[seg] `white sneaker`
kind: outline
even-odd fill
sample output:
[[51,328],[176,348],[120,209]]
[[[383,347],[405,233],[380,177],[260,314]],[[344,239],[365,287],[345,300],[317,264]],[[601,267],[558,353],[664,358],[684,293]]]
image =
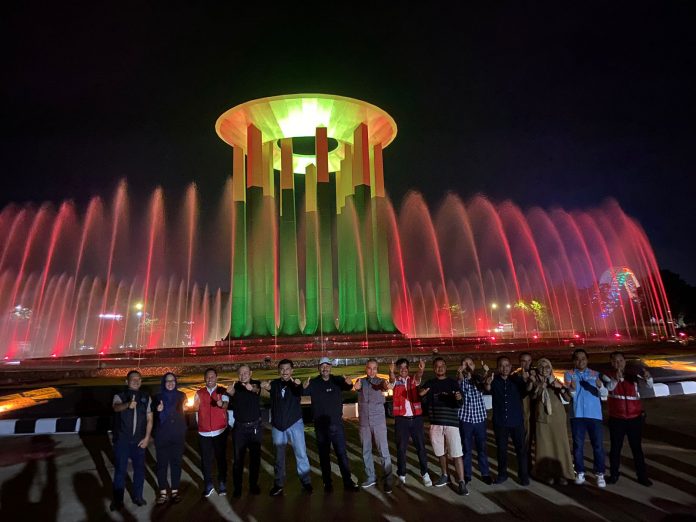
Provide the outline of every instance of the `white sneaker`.
[[406,483],[406,476],[403,476],[399,475],[398,478],[401,484],[405,485]]
[[600,488],[605,488],[606,486],[606,482],[604,476],[604,474],[597,474],[596,476],[597,486]]
[[431,487],[433,484],[431,479],[429,473],[426,473],[426,474],[422,476],[423,484],[426,487]]
[[585,483],[585,473],[583,472],[581,472],[576,474],[575,483],[577,485],[581,485]]

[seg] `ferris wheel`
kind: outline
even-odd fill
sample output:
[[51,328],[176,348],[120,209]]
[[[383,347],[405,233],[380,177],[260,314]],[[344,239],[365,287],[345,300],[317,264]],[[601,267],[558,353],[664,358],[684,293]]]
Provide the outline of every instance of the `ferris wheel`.
[[602,318],[607,318],[621,303],[622,291],[624,291],[627,298],[637,303],[639,299],[637,291],[640,285],[633,271],[628,266],[619,266],[610,268],[603,273],[599,281],[599,288],[600,294],[599,298],[601,311],[600,314]]

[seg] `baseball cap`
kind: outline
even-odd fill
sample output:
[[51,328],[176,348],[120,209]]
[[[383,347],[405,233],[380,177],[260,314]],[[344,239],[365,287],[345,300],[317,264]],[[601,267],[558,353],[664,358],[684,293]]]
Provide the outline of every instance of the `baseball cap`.
[[327,364],[332,365],[332,364],[331,360],[327,357],[322,357],[319,362],[319,366],[321,366],[323,364]]

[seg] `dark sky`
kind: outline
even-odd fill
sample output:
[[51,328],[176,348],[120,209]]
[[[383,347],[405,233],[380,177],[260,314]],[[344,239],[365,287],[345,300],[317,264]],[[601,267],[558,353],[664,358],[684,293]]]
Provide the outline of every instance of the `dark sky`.
[[627,212],[640,220],[656,250],[658,262],[696,285],[696,221],[694,217],[696,150],[696,17],[688,2],[630,3],[592,2],[500,6],[448,11],[428,2],[384,12],[347,3],[330,13],[327,1],[317,8],[304,8],[298,2],[289,13],[273,9],[270,3],[227,2],[224,7],[155,8],[151,2],[113,3],[108,7],[18,2],[3,6],[0,28],[3,63],[0,207],[10,202],[74,199],[81,206],[94,194],[110,197],[119,179],[127,177],[131,194],[147,195],[158,183],[178,199],[189,181],[197,181],[203,202],[214,202],[231,168],[231,150],[215,135],[213,123],[224,110],[250,99],[293,92],[325,92],[365,99],[390,112],[400,129],[396,141],[384,152],[387,187],[397,204],[410,188],[421,190],[434,207],[450,189],[466,199],[481,191],[497,202],[510,198],[525,209],[535,205],[581,209],[599,206],[606,197],[615,197]]

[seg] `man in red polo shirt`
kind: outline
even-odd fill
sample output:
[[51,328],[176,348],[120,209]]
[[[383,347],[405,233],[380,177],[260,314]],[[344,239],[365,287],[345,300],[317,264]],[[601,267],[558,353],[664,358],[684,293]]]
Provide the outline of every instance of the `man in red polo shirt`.
[[212,477],[212,462],[214,456],[217,463],[218,477],[218,495],[226,495],[226,478],[227,472],[226,443],[228,419],[227,414],[229,399],[225,388],[217,385],[217,371],[213,368],[208,368],[204,374],[206,386],[197,391],[194,397],[194,409],[197,413],[198,430],[201,455],[201,465],[204,481],[204,489],[203,496],[208,497],[215,492]]

